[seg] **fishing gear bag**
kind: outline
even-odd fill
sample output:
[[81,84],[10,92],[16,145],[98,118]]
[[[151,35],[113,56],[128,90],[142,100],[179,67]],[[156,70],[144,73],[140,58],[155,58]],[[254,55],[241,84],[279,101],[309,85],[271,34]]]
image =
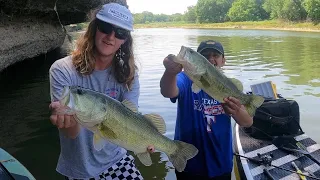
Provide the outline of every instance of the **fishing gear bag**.
[[270,139],[275,136],[290,135],[295,136],[304,133],[300,126],[300,116],[299,107],[298,103],[294,100],[288,100],[278,95],[280,99],[270,100],[266,99],[262,105],[257,109],[255,114],[253,118],[253,124],[250,128],[245,128],[245,131],[251,136],[258,139]]

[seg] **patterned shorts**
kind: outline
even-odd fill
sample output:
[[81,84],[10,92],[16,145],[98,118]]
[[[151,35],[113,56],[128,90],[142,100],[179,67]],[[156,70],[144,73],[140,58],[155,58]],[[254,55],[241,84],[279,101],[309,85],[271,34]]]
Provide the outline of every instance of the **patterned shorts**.
[[130,155],[125,155],[120,161],[113,165],[105,171],[101,173],[98,177],[85,179],[77,179],[65,177],[66,180],[143,180],[143,177],[142,177],[140,172],[139,171],[135,166],[134,162],[134,158]]

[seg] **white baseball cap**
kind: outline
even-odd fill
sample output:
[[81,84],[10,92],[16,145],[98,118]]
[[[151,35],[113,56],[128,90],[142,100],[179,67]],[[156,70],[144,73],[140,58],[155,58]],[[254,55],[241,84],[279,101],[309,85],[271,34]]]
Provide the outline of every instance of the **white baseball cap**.
[[102,21],[112,24],[127,30],[132,31],[133,31],[133,18],[132,14],[129,9],[128,9],[124,6],[121,5],[117,3],[110,3],[103,5],[102,9],[97,13],[96,18],[97,18]]

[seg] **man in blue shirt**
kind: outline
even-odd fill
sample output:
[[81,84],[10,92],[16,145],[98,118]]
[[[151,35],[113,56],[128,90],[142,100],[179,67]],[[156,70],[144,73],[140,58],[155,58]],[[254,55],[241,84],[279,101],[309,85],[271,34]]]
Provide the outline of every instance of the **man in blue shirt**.
[[[182,172],[176,172],[177,180],[199,179],[203,180],[208,179],[220,180],[231,179],[231,175],[233,164],[231,117],[241,126],[248,127],[252,125],[253,120],[239,100],[233,97],[224,98],[225,103],[221,103],[211,97],[202,90],[198,93],[194,93],[191,88],[192,82],[182,70],[182,66],[166,57],[163,62],[166,69],[161,79],[160,85],[162,95],[170,99],[174,103],[178,100],[177,118],[174,139],[193,144],[200,150],[197,156],[187,161],[187,168]],[[201,42],[197,50],[202,55],[207,58],[210,63],[217,67],[221,68],[225,63],[225,59],[223,46],[219,42],[210,40]]]

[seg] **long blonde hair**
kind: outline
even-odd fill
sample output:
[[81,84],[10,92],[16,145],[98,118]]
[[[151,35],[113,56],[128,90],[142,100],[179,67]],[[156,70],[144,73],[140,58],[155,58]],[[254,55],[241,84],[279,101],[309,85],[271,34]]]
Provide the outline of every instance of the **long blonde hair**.
[[[95,44],[95,37],[97,26],[97,21],[95,16],[100,8],[92,12],[91,16],[91,20],[84,35],[80,36],[77,41],[75,50],[71,53],[72,59],[73,64],[78,72],[85,75],[91,74],[95,67],[95,60],[94,56]],[[119,54],[120,48],[124,55],[122,58],[123,64],[120,63],[120,59],[115,56],[113,57],[112,66],[112,72],[119,83],[124,83],[130,88],[134,79],[134,76],[138,68],[135,63],[133,52],[133,40],[130,32],[125,42],[118,50],[115,54]]]

